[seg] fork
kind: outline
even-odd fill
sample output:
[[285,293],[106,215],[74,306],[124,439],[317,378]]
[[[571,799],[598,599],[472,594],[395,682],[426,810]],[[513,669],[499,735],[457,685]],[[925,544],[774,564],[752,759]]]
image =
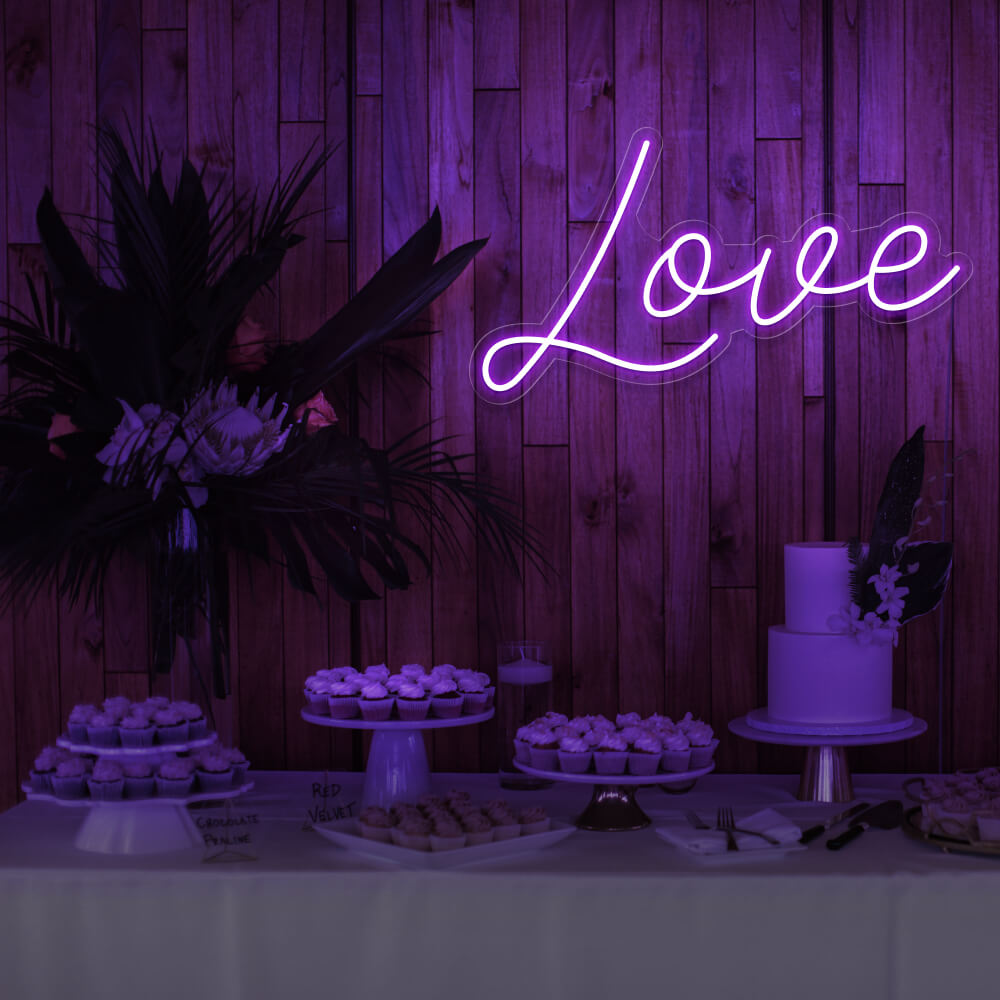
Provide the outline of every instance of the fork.
[[720,807],[717,813],[717,829],[724,831],[731,836],[735,833],[743,833],[763,839],[768,843],[775,846],[780,846],[781,842],[776,838],[767,834],[760,832],[738,827],[735,824],[733,811],[731,807]]
[[716,827],[727,834],[727,851],[738,851],[738,846],[735,838],[734,829],[734,816],[731,807],[719,807],[717,811],[717,818]]

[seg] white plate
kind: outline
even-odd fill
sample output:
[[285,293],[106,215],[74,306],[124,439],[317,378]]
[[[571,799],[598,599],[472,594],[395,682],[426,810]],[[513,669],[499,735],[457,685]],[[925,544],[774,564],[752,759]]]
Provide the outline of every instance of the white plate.
[[300,713],[302,718],[309,723],[326,727],[359,730],[371,730],[384,733],[399,733],[417,730],[428,730],[467,726],[484,722],[492,718],[495,710],[491,708],[481,713],[460,715],[454,718],[445,719],[428,716],[425,720],[407,721],[396,718],[378,722],[367,721],[360,717],[345,719],[334,719],[330,716],[318,715],[304,708]]
[[360,833],[360,825],[357,819],[345,819],[322,824],[314,824],[313,828],[323,837],[340,846],[359,854],[393,862],[405,867],[430,870],[451,868],[502,859],[549,846],[566,838],[576,831],[576,826],[552,821],[550,830],[541,833],[525,835],[502,841],[445,851],[422,851],[363,838]]

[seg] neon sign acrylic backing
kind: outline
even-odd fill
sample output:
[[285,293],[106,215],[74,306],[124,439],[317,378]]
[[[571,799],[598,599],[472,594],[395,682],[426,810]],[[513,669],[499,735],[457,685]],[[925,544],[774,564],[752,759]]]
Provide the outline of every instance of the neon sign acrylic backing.
[[[623,380],[662,383],[689,376],[718,358],[738,332],[760,338],[778,337],[798,325],[809,310],[827,301],[839,305],[856,301],[880,322],[901,322],[922,316],[946,303],[972,276],[971,262],[963,253],[943,253],[937,228],[931,220],[912,214],[889,219],[873,229],[854,231],[839,221],[816,220],[801,227],[789,242],[767,235],[756,240],[749,265],[745,248],[724,245],[721,236],[705,223],[682,223],[651,244],[650,266],[644,275],[618,274],[618,295],[632,295],[645,321],[658,321],[659,333],[645,357],[618,356],[612,351],[570,338],[568,326],[586,310],[588,293],[602,269],[614,268],[614,242],[626,226],[642,226],[638,212],[656,172],[662,148],[658,133],[644,128],[633,136],[603,217],[611,221],[594,236],[568,282],[565,293],[542,322],[496,328],[480,340],[473,355],[470,374],[479,393],[493,402],[512,402],[534,386],[556,359],[585,364]],[[727,324],[716,330],[711,323],[698,336],[672,326],[693,318],[689,311],[700,300],[734,299],[742,305],[737,326],[726,309]]]

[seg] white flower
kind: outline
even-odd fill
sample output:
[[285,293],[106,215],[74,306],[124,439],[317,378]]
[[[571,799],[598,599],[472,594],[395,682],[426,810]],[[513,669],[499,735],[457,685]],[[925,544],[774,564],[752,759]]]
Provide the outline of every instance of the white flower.
[[207,473],[247,476],[257,472],[271,456],[284,448],[290,429],[281,430],[288,408],[284,404],[275,415],[276,397],[260,404],[257,390],[246,404],[239,404],[237,387],[224,380],[215,390],[205,389],[191,403],[182,419],[184,434],[190,443],[199,466]]
[[880,598],[885,600],[887,595],[895,583],[902,575],[897,566],[890,567],[883,563],[878,573],[868,578],[868,583],[873,584]]
[[902,616],[904,604],[904,598],[909,592],[909,588],[892,586],[882,595],[883,599],[876,609],[876,613],[880,615],[887,612],[891,618],[898,619]]
[[843,633],[851,633],[856,632],[860,623],[861,608],[852,602],[837,613],[828,617],[827,626],[832,632]]
[[108,468],[103,477],[106,483],[128,483],[137,478],[150,490],[155,500],[173,472],[183,484],[194,506],[201,506],[208,499],[205,489],[189,485],[200,481],[201,473],[191,454],[189,445],[179,430],[179,417],[155,404],[146,404],[135,411],[125,400],[118,400],[123,410],[123,416],[107,445],[95,457]]

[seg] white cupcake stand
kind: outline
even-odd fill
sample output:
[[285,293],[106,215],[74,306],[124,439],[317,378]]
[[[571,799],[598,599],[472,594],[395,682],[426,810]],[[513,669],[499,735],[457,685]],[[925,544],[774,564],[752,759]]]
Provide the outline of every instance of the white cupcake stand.
[[635,797],[635,788],[662,785],[667,791],[676,791],[670,786],[687,786],[679,790],[689,790],[698,778],[714,770],[714,761],[705,767],[679,772],[660,772],[647,776],[588,773],[577,774],[556,770],[538,769],[514,759],[514,766],[526,774],[561,782],[591,785],[593,790],[589,804],[574,822],[579,829],[606,832],[620,832],[638,830],[651,825],[651,819],[639,806]]
[[927,723],[902,710],[895,710],[884,726],[828,726],[798,727],[769,718],[765,709],[758,709],[729,723],[729,728],[735,735],[760,743],[807,748],[797,796],[799,800],[831,803],[852,801],[854,797],[852,780],[846,751],[852,747],[883,745],[905,741],[923,734],[927,729]]
[[484,712],[459,716],[453,719],[431,718],[416,722],[395,719],[379,722],[370,722],[360,718],[336,719],[303,709],[300,714],[307,723],[331,728],[373,731],[373,737],[367,761],[361,802],[362,808],[373,805],[389,808],[393,803],[402,801],[411,802],[430,792],[430,774],[423,737],[425,731],[481,724],[494,716],[494,708]]
[[[245,781],[241,786],[217,792],[196,793],[180,798],[156,797],[100,801],[89,798],[67,799],[35,791],[27,783],[22,786],[29,800],[52,802],[61,807],[82,808],[88,812],[75,837],[74,844],[80,850],[117,855],[142,855],[162,853],[202,846],[202,837],[188,813],[187,806],[192,803],[233,799],[253,788],[253,782]],[[76,743],[64,736],[57,739],[57,745],[74,752],[118,761],[167,759],[186,751],[212,745],[218,737],[213,733],[201,739],[146,747],[108,747]]]

